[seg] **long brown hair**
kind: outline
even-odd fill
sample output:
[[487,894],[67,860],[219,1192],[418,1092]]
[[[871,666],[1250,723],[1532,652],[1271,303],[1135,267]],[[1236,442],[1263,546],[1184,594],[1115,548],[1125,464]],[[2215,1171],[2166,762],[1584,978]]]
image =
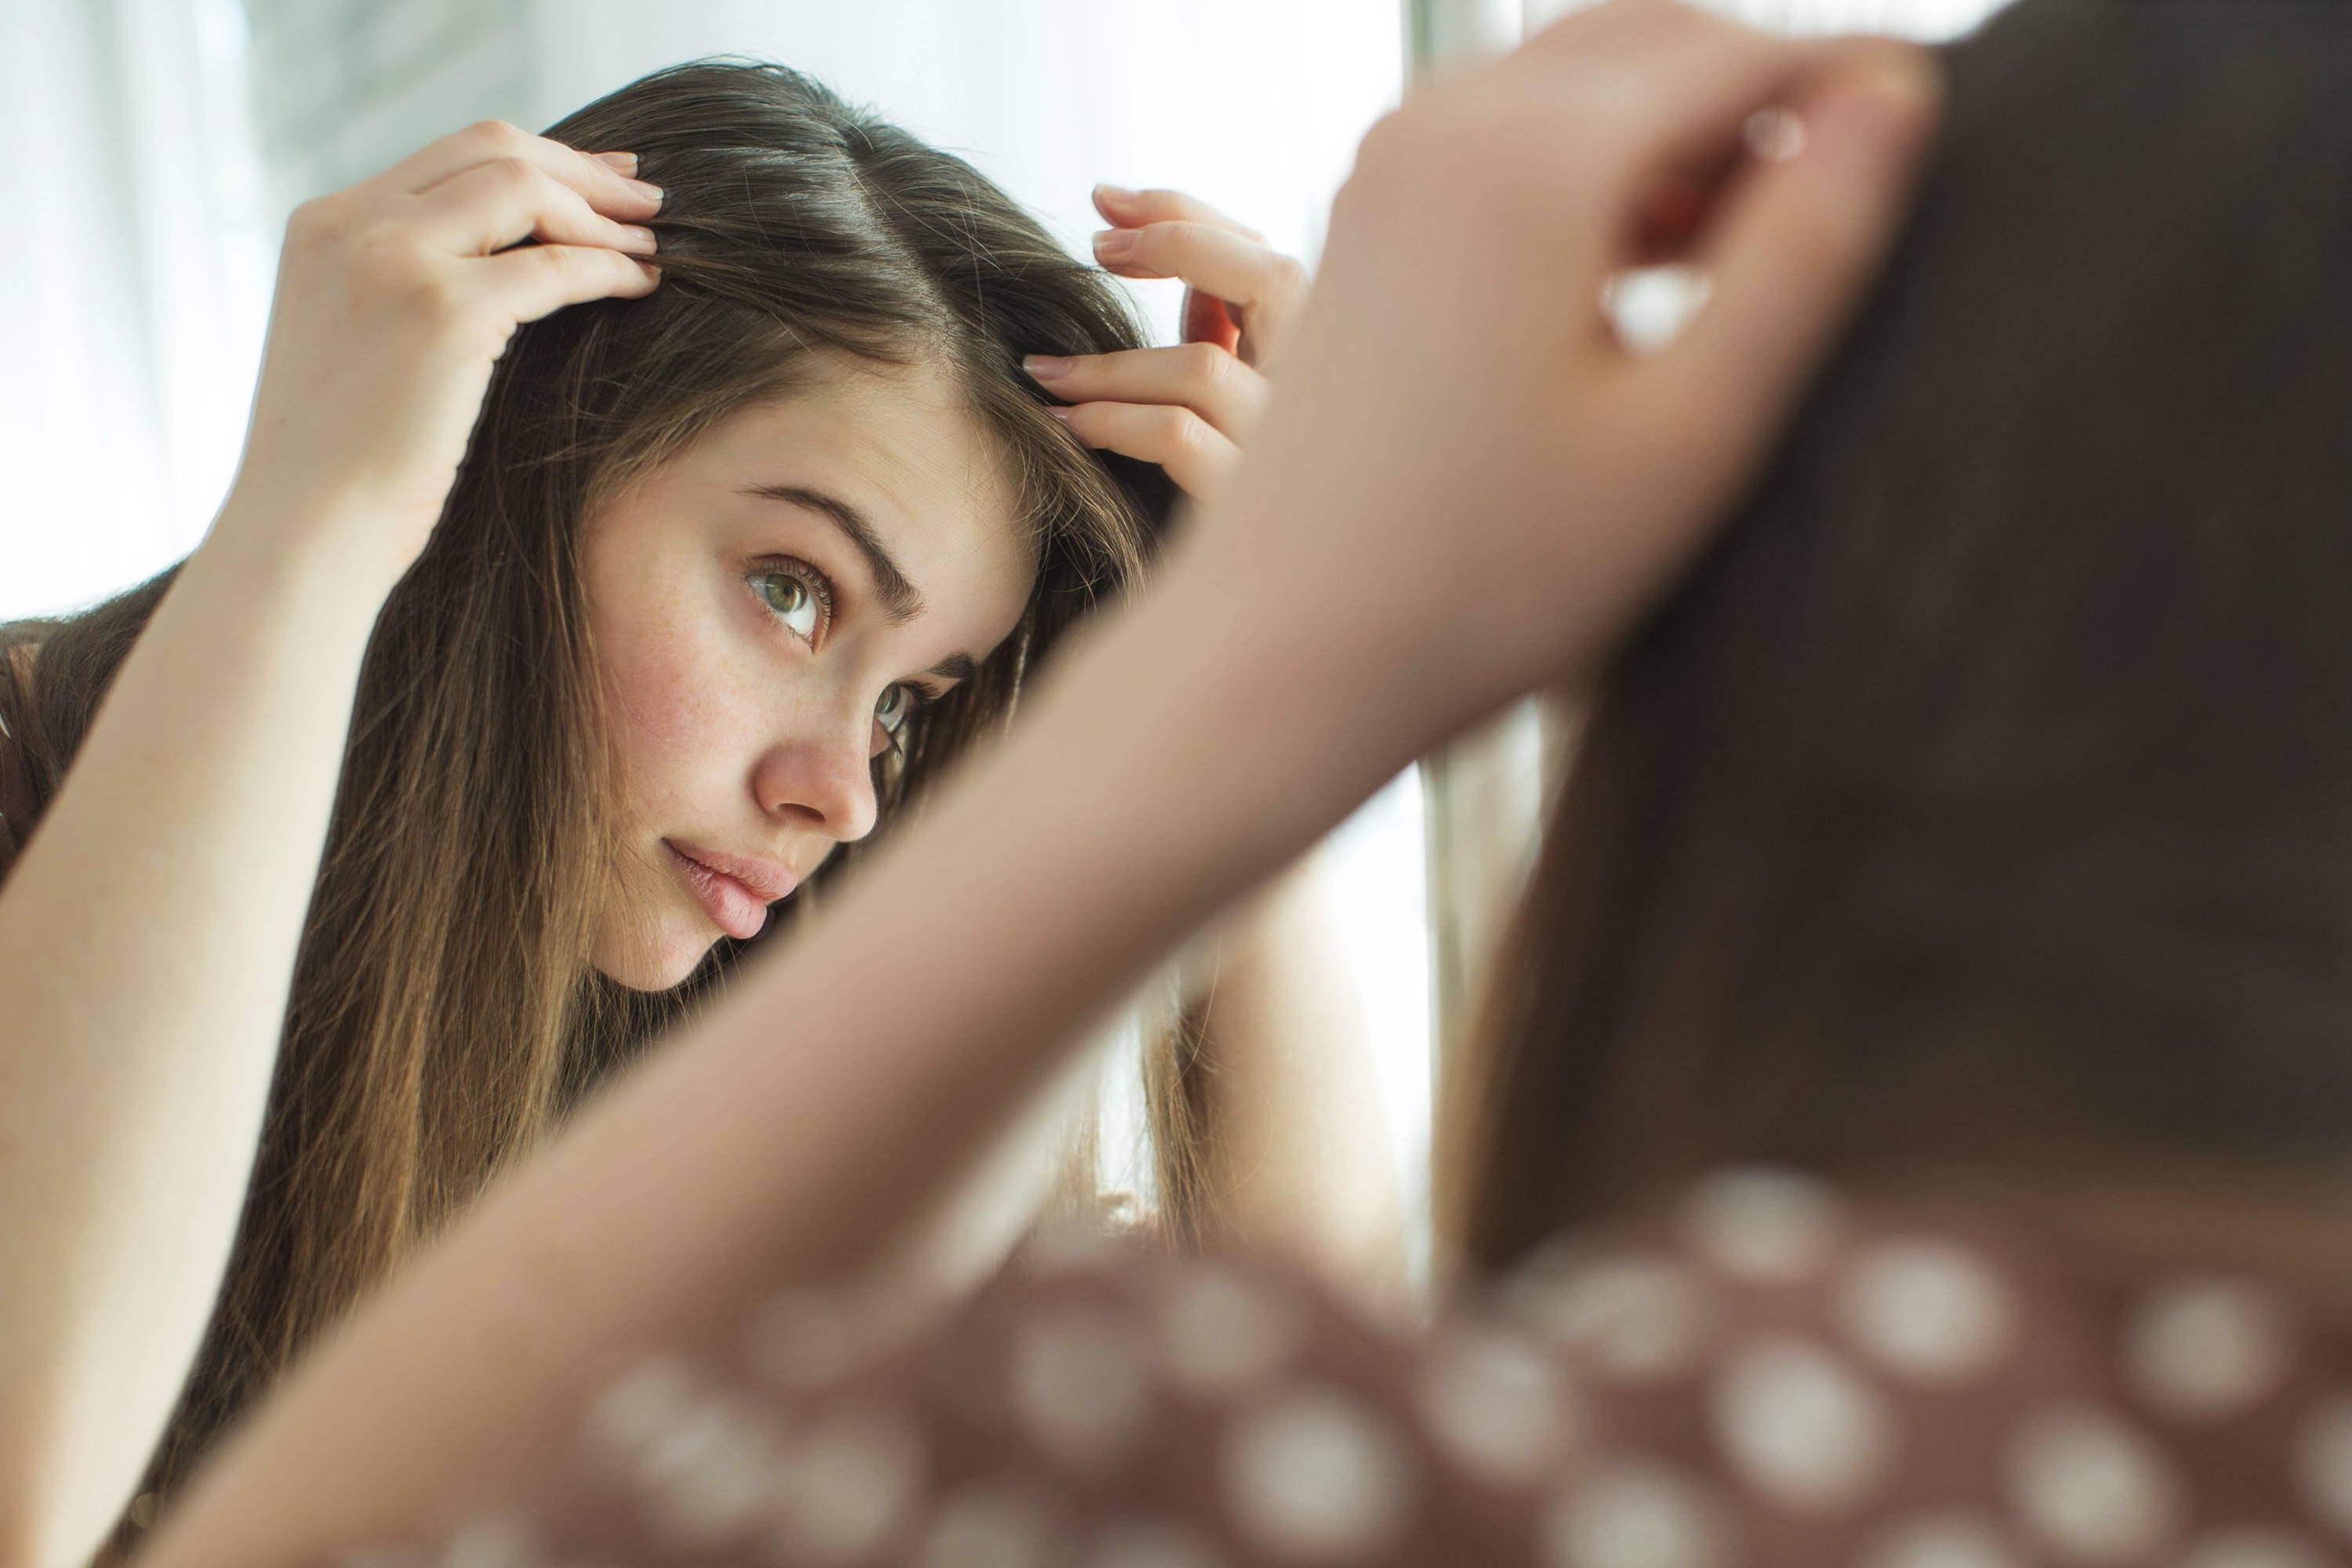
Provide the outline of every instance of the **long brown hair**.
[[2012,1186],[2227,1169],[2314,1180],[2340,1172],[2352,1138],[2352,6],[2030,0],[1949,53],[1949,115],[1919,205],[1883,281],[1721,544],[1625,650],[1609,678],[1548,840],[1448,1131],[1451,1217],[1465,1262],[1499,1267],[1552,1231],[1657,1195],[1716,1162],[1758,1158],[1877,1183],[1986,1178]]
[[[666,283],[646,300],[581,305],[520,331],[499,363],[468,454],[433,542],[385,605],[365,661],[323,866],[302,943],[262,1145],[219,1310],[143,1489],[165,1494],[300,1348],[542,1133],[569,1100],[680,1013],[692,993],[632,997],[586,967],[586,919],[604,893],[607,765],[577,552],[581,521],[618,489],[737,411],[803,385],[818,351],[949,368],[996,442],[1042,563],[1018,629],[975,676],[922,716],[877,776],[887,818],[1011,712],[1028,670],[1072,624],[1139,570],[1152,548],[1173,493],[1158,468],[1085,452],[1049,417],[1019,355],[1108,352],[1141,342],[1122,298],[974,170],[786,68],[714,60],[657,72],[572,115],[549,134],[585,149],[630,149],[668,196],[658,222]],[[0,656],[0,698],[21,774],[15,832],[54,795],[112,676],[170,584],[169,573],[87,615],[7,628],[0,643],[39,645],[29,684]],[[857,858],[840,853],[818,884]]]

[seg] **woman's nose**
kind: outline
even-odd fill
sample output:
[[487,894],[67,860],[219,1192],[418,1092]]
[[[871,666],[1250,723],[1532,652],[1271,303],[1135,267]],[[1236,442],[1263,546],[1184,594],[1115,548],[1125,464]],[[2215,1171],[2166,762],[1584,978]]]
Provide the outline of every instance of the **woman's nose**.
[[762,756],[753,773],[752,786],[761,812],[777,818],[795,820],[839,842],[852,842],[872,832],[878,812],[869,753],[871,718],[862,732],[832,734],[822,737],[796,737],[781,741]]

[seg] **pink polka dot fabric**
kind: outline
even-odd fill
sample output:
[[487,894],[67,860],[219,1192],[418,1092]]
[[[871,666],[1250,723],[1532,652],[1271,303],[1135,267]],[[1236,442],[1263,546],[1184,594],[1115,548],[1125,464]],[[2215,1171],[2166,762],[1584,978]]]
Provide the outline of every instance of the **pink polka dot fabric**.
[[524,1505],[479,1519],[428,1549],[364,1558],[461,1568],[623,1568],[626,1564],[1034,1568],[1528,1564],[1551,1568],[2021,1568],[2024,1565],[2318,1568],[2352,1560],[2352,1368],[2344,1309],[2278,1279],[2202,1267],[2153,1269],[1984,1215],[1850,1203],[1802,1175],[1761,1169],[1722,1172],[1697,1185],[1667,1217],[1607,1238],[1563,1240],[1422,1332],[1374,1323],[1291,1273],[1234,1260],[1171,1258],[1124,1247],[1044,1247],[947,1320],[879,1343],[835,1300],[803,1291],[771,1305],[724,1357],[657,1359],[620,1380],[594,1405],[562,1477]]

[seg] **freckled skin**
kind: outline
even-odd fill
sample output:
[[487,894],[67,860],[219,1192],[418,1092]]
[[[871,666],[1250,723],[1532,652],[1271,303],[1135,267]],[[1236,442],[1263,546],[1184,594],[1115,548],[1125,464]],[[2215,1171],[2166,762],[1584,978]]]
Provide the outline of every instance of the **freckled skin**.
[[[721,933],[680,877],[663,841],[781,862],[805,878],[836,844],[859,838],[875,825],[869,759],[887,743],[874,713],[887,689],[959,653],[983,659],[1015,626],[1035,570],[988,439],[940,372],[845,368],[787,402],[743,411],[623,493],[585,525],[583,557],[590,614],[617,753],[623,843],[618,906],[600,914],[592,952],[598,969],[627,986],[652,991],[682,982]],[[837,524],[812,508],[742,492],[756,485],[827,491],[859,510],[925,603],[921,614],[894,626],[877,600],[871,567]],[[814,648],[782,623],[748,579],[784,556],[809,563],[831,582],[835,603]]]

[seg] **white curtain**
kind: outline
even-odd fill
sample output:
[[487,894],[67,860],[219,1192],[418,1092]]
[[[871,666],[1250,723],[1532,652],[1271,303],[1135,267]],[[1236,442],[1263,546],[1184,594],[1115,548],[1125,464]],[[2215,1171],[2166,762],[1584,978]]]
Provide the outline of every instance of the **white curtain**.
[[12,221],[0,320],[0,619],[75,605],[143,577],[185,551],[204,531],[232,472],[257,357],[272,252],[259,227],[256,163],[242,114],[242,16],[234,0],[6,0],[0,13],[0,204]]

